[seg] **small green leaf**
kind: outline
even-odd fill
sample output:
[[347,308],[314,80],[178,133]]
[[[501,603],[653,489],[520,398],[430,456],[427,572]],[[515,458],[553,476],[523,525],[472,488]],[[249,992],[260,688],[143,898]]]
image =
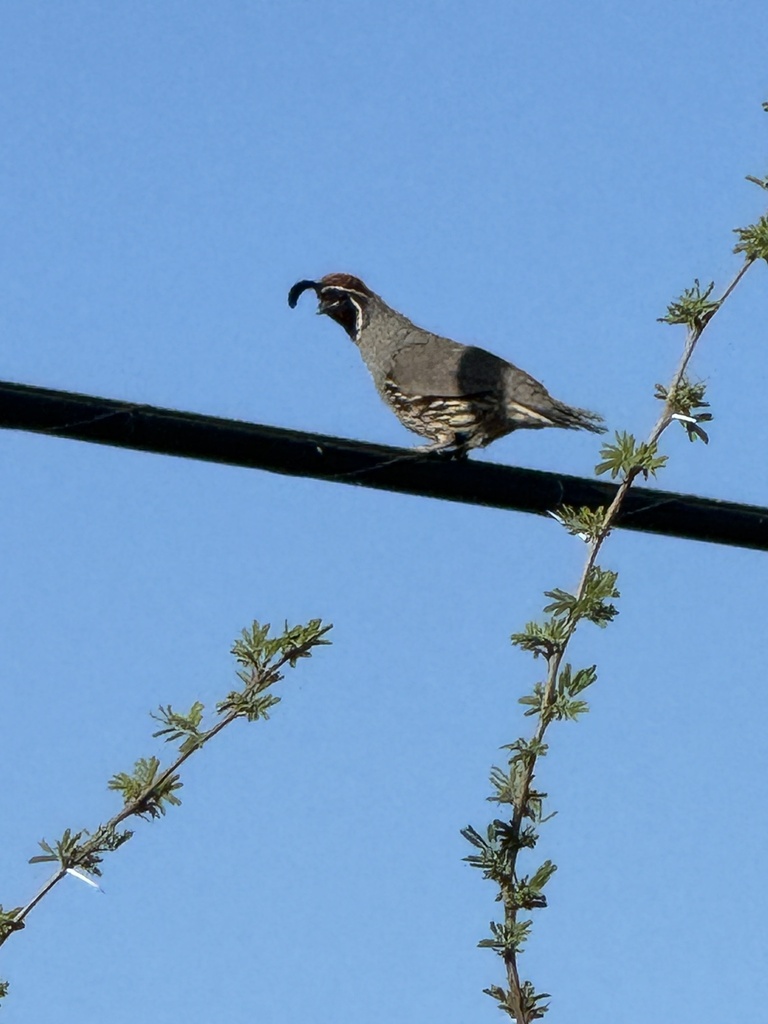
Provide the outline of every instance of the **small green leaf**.
[[598,565],[593,565],[588,572],[582,596],[577,608],[579,618],[584,618],[602,628],[618,614],[618,609],[608,599],[620,598],[620,593],[615,585],[618,577],[617,572],[601,569]]
[[700,413],[695,410],[709,407],[709,403],[704,400],[706,385],[702,382],[692,382],[684,377],[670,393],[662,384],[656,384],[655,397],[665,402],[674,418],[679,422],[687,432],[690,442],[700,438],[706,444],[709,440],[707,433],[699,423],[712,421],[713,416],[709,413]]
[[543,683],[537,681],[534,685],[532,694],[518,698],[518,703],[529,708],[523,713],[527,717],[542,714],[546,692],[546,689]]
[[16,919],[23,909],[19,906],[6,911],[0,904],[0,941],[3,941],[11,933],[18,930],[22,930],[25,926],[24,921],[17,921]]
[[548,613],[558,616],[563,616],[572,614],[577,605],[577,600],[575,596],[561,589],[557,588],[553,590],[545,592],[545,596],[552,599],[551,603],[545,606],[543,610]]
[[531,622],[527,623],[523,632],[512,634],[511,639],[512,644],[532,653],[534,658],[541,656],[548,658],[561,650],[569,635],[569,628],[567,623],[561,619],[554,618],[544,623]]
[[[569,696],[574,696],[581,692],[596,681],[597,677],[596,666],[593,665],[588,668],[578,670],[569,683],[568,692]],[[570,670],[570,666],[566,666]]]
[[478,947],[492,948],[501,956],[509,957],[521,951],[528,936],[532,924],[530,920],[518,922],[514,921],[506,922],[490,922],[491,938],[482,940],[478,943]]
[[164,707],[160,706],[157,713],[151,713],[151,717],[166,727],[153,733],[153,737],[163,737],[166,742],[175,742],[181,739],[180,753],[185,753],[198,748],[205,742],[205,735],[200,729],[204,707],[201,702],[196,701],[186,715],[174,711],[170,705]]
[[709,298],[715,286],[713,281],[703,290],[697,278],[693,286],[683,292],[681,296],[669,305],[667,313],[664,317],[658,318],[660,322],[687,326],[690,330],[701,331],[719,308],[720,302]]
[[743,253],[748,261],[760,259],[768,260],[768,218],[764,215],[755,223],[743,228],[737,228],[734,232],[738,235],[739,240],[733,251],[737,253]]
[[606,509],[604,505],[594,509],[585,506],[578,509],[566,505],[558,508],[556,512],[549,513],[572,535],[587,541],[595,541],[604,531]]
[[149,758],[142,758],[136,761],[133,774],[117,773],[108,782],[108,788],[121,792],[125,806],[136,802],[138,806],[135,813],[144,818],[158,818],[166,813],[165,804],[178,805],[182,802],[176,795],[176,791],[184,786],[176,773],[163,780],[158,758],[153,756]]
[[647,480],[649,473],[656,476],[656,471],[666,464],[668,456],[658,456],[656,443],[637,443],[633,435],[626,432],[615,432],[615,443],[605,443],[600,452],[602,460],[595,468],[596,475],[601,475],[609,471],[612,478],[619,476],[625,477],[642,472]]
[[528,881],[528,885],[533,889],[543,889],[557,869],[557,866],[550,860],[546,860]]

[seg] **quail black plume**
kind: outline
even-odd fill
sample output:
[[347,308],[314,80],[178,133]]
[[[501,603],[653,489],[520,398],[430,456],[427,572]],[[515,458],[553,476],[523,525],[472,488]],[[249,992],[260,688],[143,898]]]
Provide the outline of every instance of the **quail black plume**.
[[569,406],[553,398],[538,381],[509,362],[481,348],[460,343],[423,330],[388,305],[355,276],[333,272],[317,281],[303,280],[292,286],[287,300],[293,309],[304,290],[314,289],[319,301],[318,313],[328,315],[342,326],[358,347],[381,397],[406,427],[432,442],[422,450],[452,450],[458,455],[491,442],[519,428],[559,427],[604,433],[600,415]]

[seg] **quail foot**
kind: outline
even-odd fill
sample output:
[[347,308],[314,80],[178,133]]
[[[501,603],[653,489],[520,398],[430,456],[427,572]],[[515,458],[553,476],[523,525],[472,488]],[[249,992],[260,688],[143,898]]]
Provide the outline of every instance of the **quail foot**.
[[358,348],[379,394],[405,427],[429,440],[419,451],[450,451],[456,456],[463,456],[471,449],[483,447],[516,429],[554,427],[588,430],[597,433],[605,432],[600,415],[567,405],[552,397],[540,382],[512,364],[480,347],[463,344],[419,328],[387,304],[358,278],[344,273],[331,273],[317,281],[301,280],[290,289],[288,303],[293,309],[304,290],[313,289],[319,301],[318,313],[327,315],[341,325]]

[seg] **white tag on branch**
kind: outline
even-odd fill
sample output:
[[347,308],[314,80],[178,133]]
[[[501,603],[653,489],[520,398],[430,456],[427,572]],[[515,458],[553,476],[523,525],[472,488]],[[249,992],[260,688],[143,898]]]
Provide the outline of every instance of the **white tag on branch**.
[[84,882],[103,893],[104,891],[95,881],[83,873],[73,868],[67,868],[66,872],[76,878]]

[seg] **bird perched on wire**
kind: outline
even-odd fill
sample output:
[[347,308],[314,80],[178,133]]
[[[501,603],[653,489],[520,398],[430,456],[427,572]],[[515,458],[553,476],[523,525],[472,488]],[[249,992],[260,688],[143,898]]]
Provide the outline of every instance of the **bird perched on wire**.
[[289,290],[288,303],[293,309],[304,290],[313,289],[319,301],[318,314],[326,314],[342,326],[358,348],[379,393],[404,426],[429,440],[430,444],[417,448],[421,451],[449,451],[458,458],[472,449],[482,447],[517,429],[553,427],[605,432],[600,415],[567,405],[553,398],[541,383],[519,368],[482,348],[465,345],[417,327],[402,314],[391,308],[359,279],[346,273],[331,273],[318,281],[300,280]]

